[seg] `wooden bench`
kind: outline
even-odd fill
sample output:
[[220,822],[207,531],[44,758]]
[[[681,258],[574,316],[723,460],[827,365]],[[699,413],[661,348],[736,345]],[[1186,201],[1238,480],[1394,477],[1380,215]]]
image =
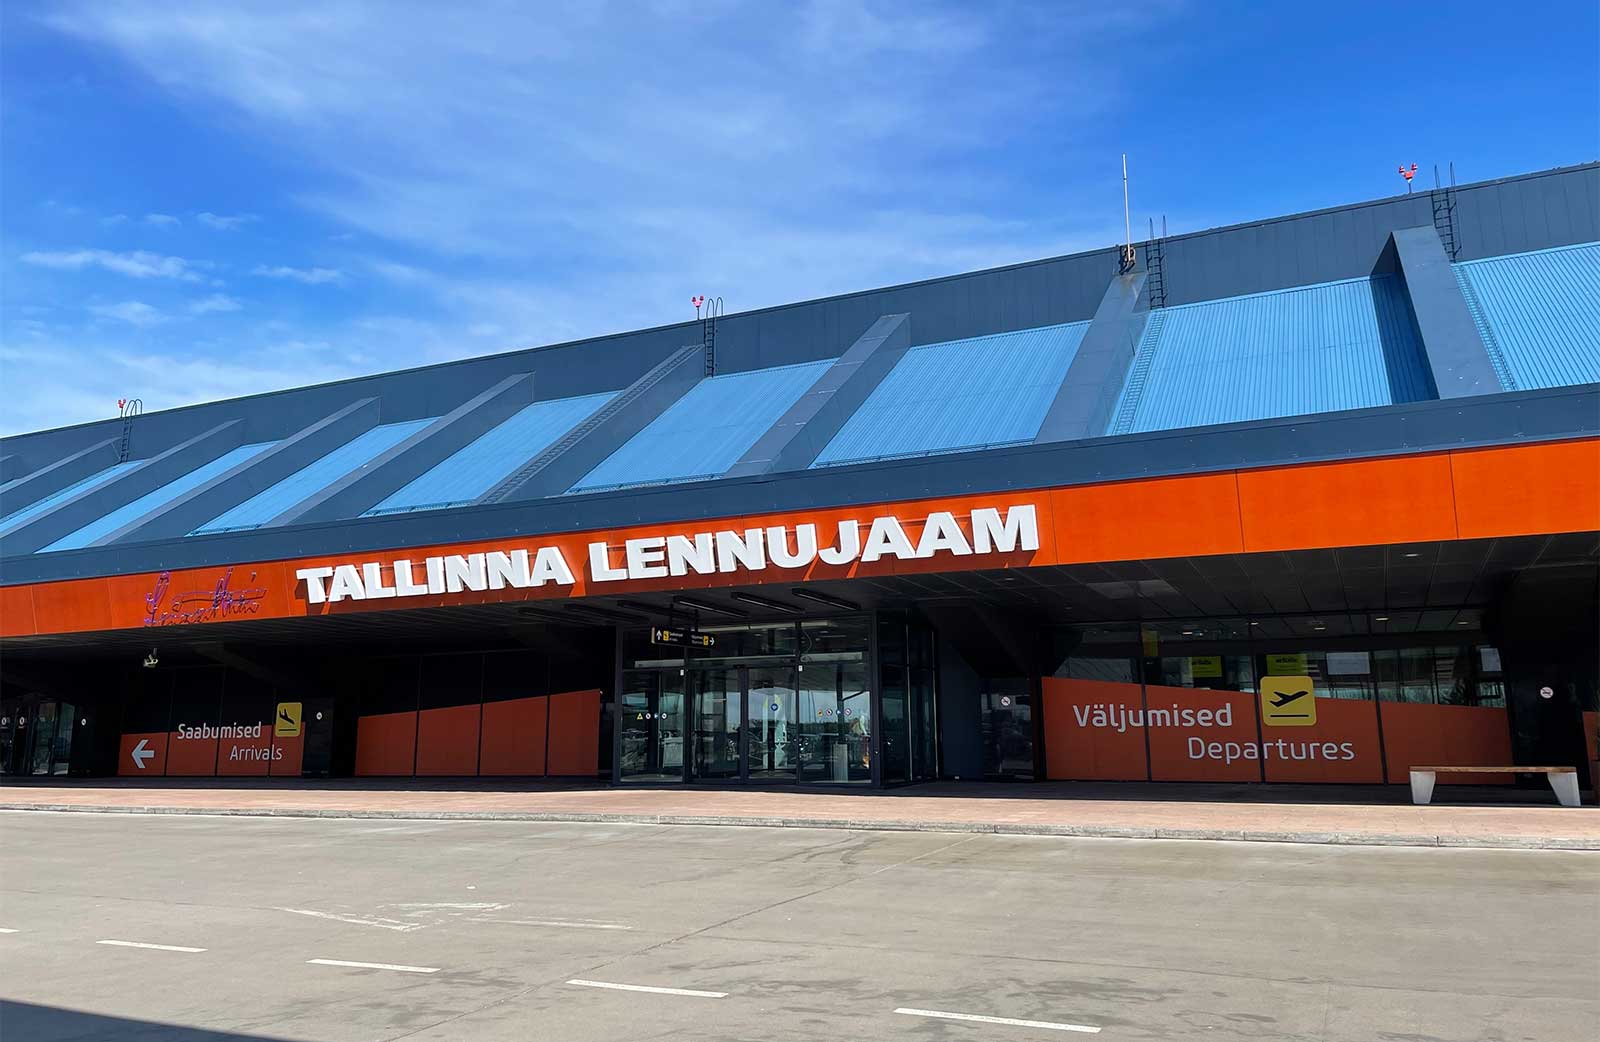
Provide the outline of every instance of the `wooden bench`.
[[1515,774],[1534,773],[1546,775],[1561,806],[1579,807],[1580,801],[1576,767],[1516,766],[1415,766],[1410,768],[1410,780],[1413,804],[1419,805],[1430,804],[1438,774]]

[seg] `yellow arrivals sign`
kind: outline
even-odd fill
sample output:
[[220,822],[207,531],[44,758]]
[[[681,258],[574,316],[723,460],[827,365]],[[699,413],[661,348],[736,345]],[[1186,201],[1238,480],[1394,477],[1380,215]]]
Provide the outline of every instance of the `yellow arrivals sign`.
[[274,723],[274,737],[297,737],[301,735],[302,727],[302,703],[297,702],[278,703]]

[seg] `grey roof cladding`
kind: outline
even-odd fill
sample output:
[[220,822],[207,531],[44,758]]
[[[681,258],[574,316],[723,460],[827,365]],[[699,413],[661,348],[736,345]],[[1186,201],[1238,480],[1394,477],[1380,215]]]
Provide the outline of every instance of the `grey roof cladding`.
[[[991,449],[892,464],[864,462],[820,469],[809,476],[740,466],[738,476],[660,488],[601,491],[557,503],[517,495],[508,501],[353,520],[348,511],[295,520],[274,529],[155,541],[130,540],[27,560],[0,539],[5,565],[0,583],[402,545],[794,508],[1045,485],[1359,454],[1375,455],[1449,445],[1494,443],[1459,417],[1509,416],[1476,399],[1460,414],[1429,411],[1434,401],[1390,406],[1372,397],[1369,409],[1284,421],[1262,420],[1194,430]],[[1094,317],[1117,270],[1117,250],[1107,249],[726,316],[718,325],[718,376],[836,359],[884,315],[908,315],[912,347],[1087,321]],[[143,415],[134,423],[133,454],[149,458],[222,422],[240,422],[246,443],[280,440],[363,397],[380,400],[384,424],[448,415],[515,374],[530,374],[536,402],[620,391],[699,336],[697,323],[680,324]],[[1393,231],[1432,223],[1431,205],[1420,193],[1169,238],[1165,243],[1166,302],[1169,307],[1382,275],[1377,263]],[[1458,262],[1600,240],[1600,163],[1457,187]],[[111,420],[0,439],[13,481],[120,434],[120,420]],[[1593,434],[1592,418],[1553,407],[1540,423],[1504,426],[1500,441]],[[1075,449],[1116,442],[1127,447],[1096,450],[1120,461],[1107,469],[1044,467],[1046,459],[1089,459]],[[1157,443],[1169,455],[1151,469],[1128,462]],[[1593,406],[1595,391],[1555,394],[1550,401]],[[1246,417],[1197,412],[1190,423]],[[1101,399],[1117,374],[1096,375]]]

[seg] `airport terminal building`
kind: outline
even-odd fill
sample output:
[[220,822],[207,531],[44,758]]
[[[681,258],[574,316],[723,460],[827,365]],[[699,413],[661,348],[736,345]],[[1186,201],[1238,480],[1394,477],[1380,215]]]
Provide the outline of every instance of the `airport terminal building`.
[[577,777],[626,784],[885,786],[938,778],[1404,784],[1409,765],[1574,765],[1590,777],[1600,672],[1600,163],[1354,205],[666,327],[10,437],[0,442],[0,768],[8,775]]

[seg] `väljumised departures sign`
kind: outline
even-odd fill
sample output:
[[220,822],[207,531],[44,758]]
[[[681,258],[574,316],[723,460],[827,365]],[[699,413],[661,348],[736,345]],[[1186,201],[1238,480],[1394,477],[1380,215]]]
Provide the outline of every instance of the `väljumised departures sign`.
[[662,627],[654,627],[651,631],[651,644],[710,649],[715,646],[716,640],[714,635],[701,633],[695,631]]

